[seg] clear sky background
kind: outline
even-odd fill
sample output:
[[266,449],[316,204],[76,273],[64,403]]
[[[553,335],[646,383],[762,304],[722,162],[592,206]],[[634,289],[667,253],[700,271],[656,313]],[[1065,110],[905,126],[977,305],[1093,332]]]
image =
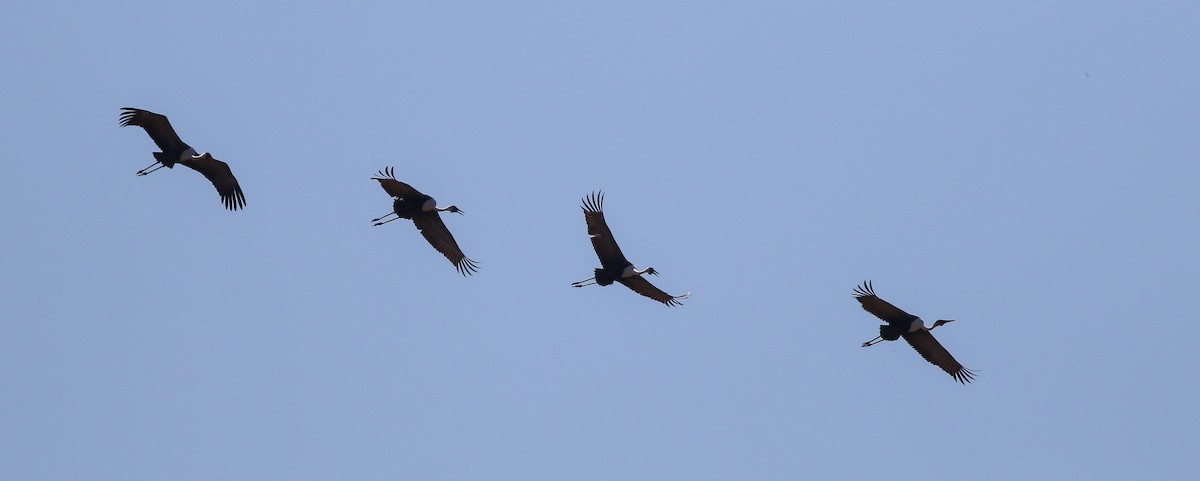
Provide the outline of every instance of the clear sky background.
[[[1200,4],[1193,2],[907,2],[368,2],[11,2],[3,8],[0,210],[3,220],[0,289],[0,480],[280,480],[1186,479],[1200,471],[1197,321],[1200,219]],[[182,167],[136,178],[156,149],[143,130],[117,126],[124,105],[165,113],[186,142],[229,163],[246,192],[247,209],[230,214],[201,175]],[[652,282],[672,294],[694,293],[683,307],[668,308],[619,287],[571,289],[599,265],[587,238],[579,199],[604,189],[608,222],[631,261],[662,271]],[[463,278],[405,222],[370,226],[392,203],[370,176],[389,165],[401,179],[468,214],[443,217],[466,253],[482,265],[477,276]],[[879,325],[850,295],[867,278],[882,298],[926,319],[958,319],[934,334],[979,380],[962,386],[899,341],[861,349]]]

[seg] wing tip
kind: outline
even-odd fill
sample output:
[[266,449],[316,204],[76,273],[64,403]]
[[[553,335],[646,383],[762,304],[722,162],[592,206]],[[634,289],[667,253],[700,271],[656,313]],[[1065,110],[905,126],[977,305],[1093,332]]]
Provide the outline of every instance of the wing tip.
[[456,269],[461,275],[466,276],[474,275],[479,269],[478,262],[464,256],[458,263],[454,263]]
[[602,212],[602,207],[604,196],[603,191],[593,191],[591,194],[587,195],[583,198],[583,203],[582,207],[585,212],[591,212],[598,213]]
[[235,196],[230,196],[222,199],[223,202],[227,210],[231,211],[231,212],[240,210],[244,208],[246,204],[244,197],[240,193]]
[[875,292],[874,292],[871,280],[865,280],[860,286],[856,286],[853,292],[856,298],[861,298],[865,297],[876,296]]
[[392,166],[388,166],[383,169],[379,170],[376,175],[379,177],[372,177],[372,180],[382,181],[385,180],[396,180],[394,176],[394,171]]
[[126,127],[133,124],[132,123],[134,119],[140,111],[140,109],[133,108],[129,107],[123,107],[119,117],[119,127]]

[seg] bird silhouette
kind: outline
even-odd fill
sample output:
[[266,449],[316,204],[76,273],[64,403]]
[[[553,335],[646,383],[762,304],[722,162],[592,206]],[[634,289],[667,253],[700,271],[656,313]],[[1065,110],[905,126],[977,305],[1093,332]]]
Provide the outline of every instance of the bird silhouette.
[[867,281],[855,288],[854,292],[863,309],[888,323],[880,326],[880,336],[863,343],[862,347],[868,347],[883,341],[893,341],[902,337],[927,361],[941,368],[956,380],[964,384],[972,381],[976,375],[957,361],[932,335],[930,331],[953,320],[937,320],[931,327],[925,328],[923,320],[900,309],[878,297],[873,290],[871,282]]
[[409,185],[396,179],[392,166],[377,172],[378,177],[374,177],[388,194],[393,197],[393,212],[372,220],[376,227],[401,218],[412,220],[417,228],[429,243],[449,260],[462,275],[473,275],[478,269],[476,262],[466,257],[441,219],[439,212],[447,211],[463,215],[464,211],[453,205],[446,207],[437,207],[436,202],[433,198],[420,192]]
[[593,192],[590,196],[584,197],[582,207],[590,239],[603,267],[594,269],[594,277],[572,283],[572,287],[582,287],[590,285],[606,286],[618,282],[638,293],[668,306],[682,305],[679,299],[690,298],[690,293],[678,296],[670,295],[650,283],[642,274],[659,275],[653,267],[639,269],[626,259],[608,227],[602,209],[604,194]]
[[195,150],[180,139],[165,116],[152,112],[140,109],[124,107],[120,116],[120,127],[141,126],[162,151],[152,153],[157,162],[137,172],[137,176],[144,176],[163,167],[173,168],[175,164],[181,164],[199,172],[213,184],[227,209],[235,211],[245,207],[245,197],[228,164],[212,157],[210,153],[197,154]]

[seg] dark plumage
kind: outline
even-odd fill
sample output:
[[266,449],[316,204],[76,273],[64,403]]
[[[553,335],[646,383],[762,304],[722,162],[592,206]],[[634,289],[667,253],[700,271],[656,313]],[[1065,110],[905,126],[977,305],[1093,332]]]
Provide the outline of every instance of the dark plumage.
[[583,198],[583,209],[590,239],[603,267],[594,270],[594,277],[573,283],[573,288],[596,284],[603,286],[618,282],[640,294],[669,306],[682,305],[678,300],[690,297],[690,293],[679,296],[672,296],[659,289],[643,278],[642,274],[660,275],[653,267],[638,270],[625,258],[606,223],[602,208],[603,194],[593,192],[590,197]]
[[[443,208],[438,208],[433,198],[418,191],[409,185],[399,181],[394,176],[392,167],[377,172],[379,176],[371,179],[377,180],[385,191],[394,198],[393,213],[372,220],[376,226],[384,224],[400,218],[411,219],[428,242],[448,259],[462,275],[470,275],[478,271],[478,266],[474,261],[466,257],[445,225],[439,215],[440,210],[463,214],[462,210],[453,205]],[[397,217],[384,221],[382,220],[393,215]]]
[[855,296],[864,309],[887,323],[880,326],[880,336],[864,343],[862,347],[868,347],[884,340],[893,341],[902,337],[926,360],[947,372],[956,380],[964,384],[974,380],[974,373],[960,364],[931,334],[931,330],[954,320],[936,320],[932,327],[925,328],[921,319],[902,310],[876,296],[869,280],[854,290]]
[[127,107],[122,109],[120,117],[120,127],[132,126],[141,126],[152,139],[162,152],[153,152],[156,163],[138,172],[139,177],[148,174],[162,167],[173,168],[175,164],[184,165],[204,175],[216,188],[226,208],[232,211],[245,207],[245,198],[237,180],[226,163],[214,158],[207,152],[197,155],[194,149],[183,142],[174,130],[165,116],[145,110]]

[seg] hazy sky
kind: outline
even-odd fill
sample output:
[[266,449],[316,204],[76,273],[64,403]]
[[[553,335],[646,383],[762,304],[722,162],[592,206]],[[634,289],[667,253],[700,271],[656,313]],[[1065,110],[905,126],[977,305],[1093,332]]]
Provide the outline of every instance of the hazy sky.
[[[1200,66],[1200,5],[1193,2],[922,2],[384,2],[377,4],[157,2],[11,2],[3,9],[0,210],[0,480],[412,480],[1184,479],[1200,473],[1195,302],[1200,292]],[[124,105],[165,113],[186,142],[229,163],[245,191],[247,209],[231,214],[201,175],[181,167],[136,178],[156,147],[141,129],[117,126]],[[662,273],[651,281],[670,293],[693,292],[683,307],[667,308],[619,286],[570,289],[599,265],[586,234],[579,199],[604,189],[608,222],[628,258]],[[881,297],[924,319],[958,319],[935,335],[979,379],[964,387],[901,342],[859,348],[879,331],[850,293],[867,278]],[[463,278],[406,221],[371,227],[392,203],[370,176],[389,165],[400,179],[468,214],[443,218],[480,273]]]

